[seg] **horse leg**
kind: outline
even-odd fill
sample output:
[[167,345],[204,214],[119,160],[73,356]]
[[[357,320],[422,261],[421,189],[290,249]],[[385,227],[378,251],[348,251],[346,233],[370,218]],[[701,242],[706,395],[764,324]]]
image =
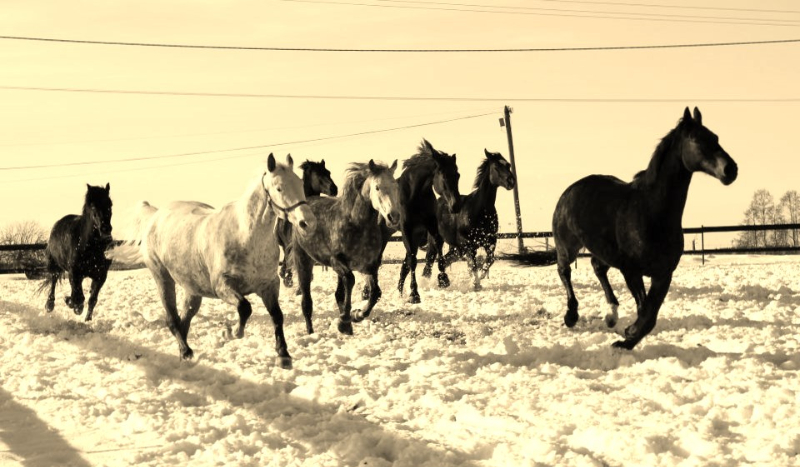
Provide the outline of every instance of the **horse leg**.
[[557,251],[557,268],[559,276],[567,292],[567,311],[564,317],[564,321],[567,327],[574,327],[579,318],[578,309],[578,302],[575,296],[571,280],[571,262],[575,259],[559,248]]
[[[337,288],[335,292],[335,297],[340,314],[344,311],[345,284],[343,279],[341,276],[337,276]],[[370,292],[369,283],[366,283],[364,287],[365,291]]]
[[[436,241],[435,246],[429,246],[429,249],[435,248],[435,253],[438,260],[438,267],[439,273],[437,278],[438,280],[438,286],[441,288],[446,288],[450,286],[450,281],[448,276],[446,272],[446,268],[447,264],[443,252],[443,248],[444,240],[440,238]],[[452,251],[452,248],[449,250]]]
[[409,298],[408,303],[415,304],[420,303],[421,299],[418,290],[418,286],[416,278],[417,256],[418,248],[417,250],[417,245],[412,245],[412,251],[408,253],[407,258],[409,266],[410,276],[411,277]]
[[352,319],[351,314],[351,298],[352,292],[355,282],[354,272],[347,270],[339,274],[340,275],[340,279],[344,284],[344,293],[343,308],[340,312],[340,319],[338,325],[338,329],[340,333],[348,335],[353,335]]
[[622,271],[622,273],[627,285],[633,296],[637,306],[637,312],[641,314],[641,307],[644,302],[646,295],[645,285],[644,284],[642,275],[625,270]]
[[644,337],[652,331],[656,324],[659,311],[671,284],[672,274],[669,273],[665,275],[652,278],[650,290],[645,297],[639,310],[638,316],[636,321],[625,329],[625,340],[615,342],[612,347],[622,348],[630,350]]
[[178,342],[180,355],[182,359],[188,360],[193,358],[193,350],[190,348],[182,331],[181,321],[178,313],[176,300],[175,281],[166,270],[152,271],[161,300],[166,312],[166,317],[165,321],[166,325]]
[[202,302],[202,296],[198,295],[192,295],[187,292],[183,304],[184,314],[180,321],[180,331],[185,341],[188,337],[188,334],[191,322],[193,318],[198,312]]
[[49,282],[49,290],[48,297],[46,303],[45,308],[48,313],[53,311],[55,303],[55,293],[56,285],[61,275],[61,272],[49,272],[47,278],[45,287]]
[[610,328],[614,328],[618,320],[618,311],[619,303],[608,280],[607,273],[610,267],[610,266],[594,256],[591,259],[591,263],[594,271],[601,284],[604,291],[606,300],[610,307],[610,311],[605,317],[606,325]]
[[493,242],[490,238],[483,246],[486,253],[486,260],[481,269],[481,279],[488,277],[489,270],[495,261],[496,238]]
[[362,311],[357,309],[353,314],[353,322],[360,322],[367,318],[370,314],[375,305],[381,297],[382,293],[378,283],[378,271],[379,267],[375,266],[374,268],[370,268],[370,271],[367,277],[368,284],[371,292],[366,308]]
[[82,288],[82,284],[84,276],[73,271],[69,274],[69,279],[71,287],[71,295],[65,298],[65,302],[73,311],[77,315],[82,314],[84,306],[85,298]]
[[295,248],[293,254],[295,261],[294,266],[298,274],[298,290],[302,296],[301,301],[301,307],[304,317],[308,334],[314,334],[312,322],[313,302],[311,295],[310,288],[311,282],[313,278],[312,272],[313,266],[313,262],[306,252],[301,248]]
[[431,277],[433,264],[436,259],[437,252],[436,245],[436,241],[430,233],[428,236],[427,249],[425,257],[425,264],[423,269],[422,276],[427,278]]
[[292,358],[288,352],[287,344],[285,339],[283,325],[285,319],[279,304],[279,284],[276,280],[273,285],[269,286],[265,291],[259,294],[264,304],[272,319],[275,328],[276,348],[278,356],[278,365],[284,369],[292,369]]
[[[401,264],[400,275],[397,288],[401,296],[403,295],[404,284],[407,276],[410,270],[409,264],[409,253],[407,252],[406,256]],[[367,288],[365,284],[365,293]]]
[[477,256],[477,248],[469,247],[466,253],[467,258],[468,266],[473,276],[473,290],[478,291],[482,289],[480,282],[481,279],[478,271]]
[[[217,288],[216,292],[218,297],[227,303],[236,306],[239,317],[239,324],[235,332],[234,336],[239,339],[243,338],[246,324],[252,313],[252,307],[248,300],[238,291],[241,290],[239,277],[229,275],[225,275],[222,282],[222,286]],[[188,322],[187,324],[187,332],[188,330]]]
[[293,283],[293,273],[292,266],[289,261],[286,260],[291,256],[292,246],[291,241],[290,243],[283,247],[284,253],[284,259],[281,264],[281,268],[280,273],[283,280],[283,284],[287,287],[292,287]]
[[88,301],[88,308],[85,321],[91,321],[93,316],[93,312],[98,300],[99,293],[107,278],[108,269],[106,268],[98,272],[97,276],[92,278],[92,281],[90,289],[90,295]]

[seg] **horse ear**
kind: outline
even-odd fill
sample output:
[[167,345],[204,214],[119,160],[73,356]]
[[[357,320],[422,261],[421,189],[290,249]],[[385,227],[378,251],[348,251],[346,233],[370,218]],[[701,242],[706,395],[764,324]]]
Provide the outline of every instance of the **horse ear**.
[[276,168],[276,162],[273,153],[270,153],[268,157],[267,163],[267,167],[269,172],[273,172]]
[[453,159],[454,164],[456,161],[456,155],[455,153],[452,155]]
[[107,183],[105,189],[107,193],[110,193],[110,183]]
[[683,116],[683,120],[686,121],[690,120],[692,118],[691,115],[689,107],[687,106],[685,109],[684,115]]
[[323,158],[320,163],[323,169],[324,167],[325,169],[325,161]]
[[393,163],[390,167],[389,169],[391,174],[393,175],[398,165],[398,161],[396,158]]
[[91,189],[91,187],[87,182],[86,187],[87,185],[87,191]]
[[488,150],[485,148],[484,150],[486,158],[490,158],[491,156]]
[[432,154],[434,152],[434,148],[433,147],[429,141],[425,139],[423,139],[423,143],[427,149],[431,151]]
[[698,124],[702,124],[702,116],[698,108],[696,106],[694,109],[694,119]]
[[287,154],[287,162],[290,167],[293,167],[293,160],[291,156],[291,154]]
[[373,159],[370,159],[369,164],[368,162],[368,167],[370,171],[375,172],[375,171],[377,167]]

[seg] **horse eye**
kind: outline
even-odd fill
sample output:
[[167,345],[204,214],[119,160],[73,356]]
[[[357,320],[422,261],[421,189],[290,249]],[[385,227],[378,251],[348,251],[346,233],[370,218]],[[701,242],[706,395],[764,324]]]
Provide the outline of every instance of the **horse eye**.
[[277,188],[276,186],[276,190],[279,192],[282,192],[282,188],[283,187],[279,186]]

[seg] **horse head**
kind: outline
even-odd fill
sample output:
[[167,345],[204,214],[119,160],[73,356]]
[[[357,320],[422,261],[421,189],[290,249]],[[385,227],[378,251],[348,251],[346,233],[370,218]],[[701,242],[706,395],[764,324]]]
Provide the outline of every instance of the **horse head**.
[[728,185],[735,181],[738,175],[738,167],[736,163],[720,145],[718,136],[705,127],[702,122],[702,116],[698,108],[694,108],[694,116],[693,118],[687,106],[683,117],[678,126],[682,143],[681,154],[683,166],[691,172],[704,172],[720,180],[724,185]]
[[107,238],[111,238],[112,227],[111,223],[112,211],[112,202],[109,195],[110,191],[110,184],[107,183],[105,187],[99,186],[94,186],[87,184],[87,191],[84,206],[84,215],[91,223],[93,230],[97,231],[101,237]]
[[460,176],[456,162],[456,154],[451,155],[437,150],[435,150],[426,139],[425,142],[436,164],[433,181],[433,188],[438,195],[444,198],[451,213],[456,213],[460,211],[461,203],[461,196],[459,190],[459,182]]
[[315,162],[307,160],[301,164],[300,168],[303,172],[303,180],[308,189],[305,193],[324,194],[330,196],[337,196],[338,192],[338,188],[331,176],[330,171],[326,168],[324,159],[319,162]]
[[490,182],[496,186],[501,186],[509,191],[514,188],[516,184],[516,178],[513,172],[512,172],[510,163],[499,153],[493,153],[485,149],[485,153],[486,159],[490,161],[489,170],[489,176]]
[[272,152],[267,159],[267,170],[262,178],[262,184],[266,192],[269,203],[276,215],[280,218],[287,220],[297,228],[304,232],[312,231],[316,225],[316,218],[306,202],[302,181],[293,171],[293,160],[289,154],[285,164],[278,164]]
[[389,168],[381,164],[377,164],[371,159],[368,164],[368,175],[362,187],[362,195],[370,200],[372,206],[386,222],[387,225],[392,228],[398,228],[401,219],[398,186],[397,180],[394,177],[394,173],[397,167],[397,159]]

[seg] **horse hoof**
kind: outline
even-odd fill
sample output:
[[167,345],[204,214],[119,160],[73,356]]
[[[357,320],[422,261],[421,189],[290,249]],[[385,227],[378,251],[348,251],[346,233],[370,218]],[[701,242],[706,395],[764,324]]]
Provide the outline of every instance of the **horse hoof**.
[[449,278],[446,274],[442,273],[440,273],[438,277],[438,284],[440,288],[446,288],[450,286],[450,283]]
[[186,350],[183,351],[181,355],[182,360],[192,360],[194,356],[192,349],[191,349],[187,347]]
[[290,276],[286,276],[283,280],[284,286],[288,288],[293,286],[293,280]]
[[363,321],[368,316],[364,315],[364,314],[362,310],[355,310],[351,313],[352,317],[352,322],[359,323]]
[[280,367],[281,369],[290,370],[293,368],[292,362],[292,358],[289,356],[280,356],[276,357],[276,366]]
[[606,315],[605,318],[605,322],[608,328],[613,328],[616,326],[617,322],[617,318],[614,316],[610,315]]
[[409,298],[408,301],[408,303],[413,304],[417,304],[421,303],[421,299],[418,293],[412,293]]
[[235,336],[237,339],[241,339],[243,338],[245,334],[244,329],[243,327],[237,327],[236,334],[235,332]]
[[626,340],[623,341],[617,341],[612,344],[613,349],[614,348],[618,348],[628,350],[632,350],[635,345],[636,344]]
[[338,329],[341,334],[349,335],[351,336],[353,335],[353,331],[352,322],[345,322],[339,321],[338,325]]
[[423,269],[422,273],[422,277],[428,278],[431,277],[432,273],[432,269],[427,267]]
[[46,302],[45,309],[48,313],[49,313],[53,311],[54,309],[54,300],[49,300]]
[[564,322],[567,327],[571,328],[575,326],[579,318],[579,316],[576,312],[574,315],[570,313],[567,313],[564,318]]
[[483,289],[482,285],[478,284],[476,284],[473,286],[473,290],[476,291],[481,291]]

